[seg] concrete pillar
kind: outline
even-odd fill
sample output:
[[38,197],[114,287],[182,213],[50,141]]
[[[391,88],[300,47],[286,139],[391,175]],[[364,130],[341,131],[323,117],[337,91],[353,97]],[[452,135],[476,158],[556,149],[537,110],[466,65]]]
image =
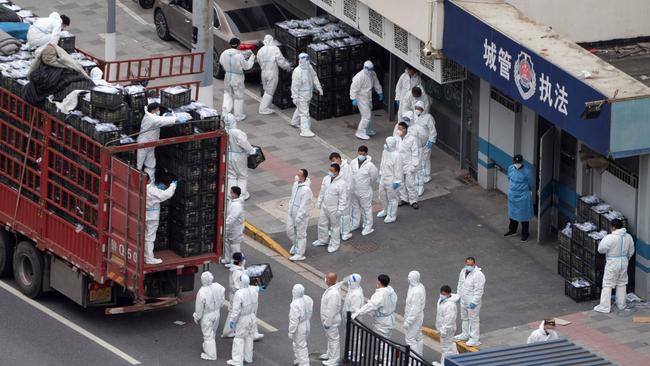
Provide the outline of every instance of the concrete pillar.
[[637,235],[636,242],[636,246],[635,293],[642,298],[648,298],[650,295],[650,155],[646,154],[641,156],[639,160],[639,176],[638,187],[636,231]]
[[196,80],[200,81],[199,94],[199,101],[211,108],[214,104],[213,97],[213,33],[211,0],[193,0],[192,32],[192,52],[205,52],[204,63],[204,73],[196,75]]
[[494,163],[489,157],[490,125],[490,84],[481,78],[480,85],[479,110],[478,120],[479,126],[479,143],[477,176],[479,185],[485,189],[494,189],[496,184]]

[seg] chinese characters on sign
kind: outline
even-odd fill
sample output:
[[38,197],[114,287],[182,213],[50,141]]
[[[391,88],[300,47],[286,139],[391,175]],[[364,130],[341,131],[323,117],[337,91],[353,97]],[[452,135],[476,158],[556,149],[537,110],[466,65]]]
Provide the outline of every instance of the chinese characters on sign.
[[[539,91],[539,100],[560,113],[568,116],[568,93],[564,85],[551,81],[549,76],[541,73],[538,80],[535,72],[533,62],[530,55],[523,51],[520,51],[515,61],[513,74],[514,82],[521,96],[525,101],[533,97]],[[498,48],[494,42],[490,42],[485,37],[483,58],[485,62],[485,66],[493,72],[498,72],[499,76],[509,81],[511,80],[512,56],[508,51],[502,48]],[[539,88],[537,86],[539,80]]]

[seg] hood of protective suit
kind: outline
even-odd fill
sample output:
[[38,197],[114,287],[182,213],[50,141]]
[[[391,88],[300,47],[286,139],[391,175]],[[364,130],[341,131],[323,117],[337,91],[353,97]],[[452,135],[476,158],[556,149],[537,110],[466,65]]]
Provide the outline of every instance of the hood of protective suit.
[[417,271],[412,271],[408,274],[408,278],[409,286],[413,287],[419,285],[420,283],[420,273]]
[[224,117],[224,119],[226,130],[235,129],[237,128],[237,121],[235,116],[231,113],[226,113]]
[[303,297],[304,295],[304,289],[303,285],[299,284],[297,284],[293,286],[292,292],[293,300],[295,300]]
[[372,71],[374,68],[374,66],[372,62],[368,60],[369,61],[365,61],[363,66],[365,70],[370,71]]
[[395,151],[397,147],[397,140],[394,136],[390,136],[386,138],[386,144],[388,148],[387,150],[390,152]]
[[102,70],[97,67],[95,67],[91,70],[90,75],[90,76],[93,81],[100,80],[103,78],[103,74]]
[[357,274],[358,273],[354,273],[349,277],[348,281],[348,285],[350,289],[356,289],[360,288],[360,284],[362,279],[361,275]]
[[273,45],[273,40],[274,40],[272,36],[268,34],[264,36],[263,43],[265,46],[269,46]]
[[213,282],[213,276],[210,272],[206,271],[204,272],[203,272],[201,276],[201,280],[202,286],[210,286]]
[[414,108],[418,108],[422,110],[423,112],[424,110],[424,102],[420,100],[419,100],[415,103]]
[[305,69],[308,67],[309,63],[309,56],[305,53],[301,53],[299,56],[299,66],[304,69]]
[[239,281],[241,288],[245,288],[249,287],[250,283],[250,279],[248,275],[245,273],[244,273],[240,275]]
[[407,111],[402,115],[401,120],[405,122],[410,126],[414,118],[414,113],[411,111]]

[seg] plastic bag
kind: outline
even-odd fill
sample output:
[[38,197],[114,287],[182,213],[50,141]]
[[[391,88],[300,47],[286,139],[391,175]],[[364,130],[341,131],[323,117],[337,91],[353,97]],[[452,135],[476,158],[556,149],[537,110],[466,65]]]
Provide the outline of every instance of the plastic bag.
[[580,201],[581,200],[585,203],[593,206],[598,204],[602,202],[601,201],[600,198],[594,195],[590,195],[586,196],[580,197]]
[[592,210],[600,214],[610,211],[613,209],[612,206],[606,203],[602,203],[592,207]]
[[131,95],[144,92],[145,90],[144,86],[140,85],[129,85],[124,87],[124,91],[128,94]]
[[572,233],[571,223],[567,223],[564,229],[561,230],[562,234],[563,234],[571,239]]
[[99,85],[101,86],[95,86],[92,90],[94,91],[103,93],[108,94],[119,94],[121,90],[116,87],[104,85]]
[[190,89],[180,86],[175,86],[173,87],[169,87],[162,90],[163,91],[166,93],[174,95],[176,95],[184,93],[190,90]]
[[94,127],[96,131],[101,132],[105,132],[118,131],[119,129],[117,126],[112,123],[96,123]]

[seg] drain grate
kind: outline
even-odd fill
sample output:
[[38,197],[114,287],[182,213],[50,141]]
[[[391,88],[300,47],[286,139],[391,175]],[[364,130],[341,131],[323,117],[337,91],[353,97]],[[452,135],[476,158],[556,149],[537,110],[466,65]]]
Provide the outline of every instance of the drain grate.
[[362,239],[359,241],[354,241],[349,243],[349,245],[343,244],[353,251],[359,253],[371,253],[376,251],[379,249],[379,245],[375,242]]

